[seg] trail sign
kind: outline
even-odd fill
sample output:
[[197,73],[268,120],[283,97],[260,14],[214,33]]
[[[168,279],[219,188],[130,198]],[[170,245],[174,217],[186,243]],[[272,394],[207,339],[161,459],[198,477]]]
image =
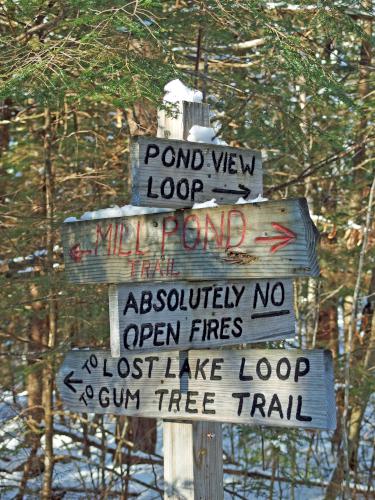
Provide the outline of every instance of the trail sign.
[[234,203],[241,197],[252,200],[262,194],[262,175],[261,156],[259,152],[245,149],[176,140],[142,137],[138,137],[132,144],[132,174],[133,198],[131,202],[135,205],[159,207],[182,208],[191,207],[195,203],[215,198],[219,204],[227,204]]
[[65,223],[62,229],[66,273],[70,281],[80,283],[92,283],[96,282],[113,283],[129,282],[234,279],[273,277],[317,276],[319,272],[315,248],[318,238],[318,233],[309,215],[306,199],[301,198],[250,204],[232,205],[196,210],[179,210],[175,212]]
[[111,345],[112,356],[128,353],[167,350],[181,350],[193,348],[213,348],[221,346],[282,339],[294,337],[295,321],[292,298],[292,282],[286,279],[282,280],[272,279],[216,282],[186,282],[150,284],[115,285],[109,286],[109,298]]
[[254,350],[199,350],[179,353],[175,351],[113,358],[105,351],[71,351],[66,357],[58,375],[58,387],[63,401],[71,411],[196,420],[209,420],[238,423],[334,430],[336,423],[335,410],[333,366],[330,352],[321,350]]

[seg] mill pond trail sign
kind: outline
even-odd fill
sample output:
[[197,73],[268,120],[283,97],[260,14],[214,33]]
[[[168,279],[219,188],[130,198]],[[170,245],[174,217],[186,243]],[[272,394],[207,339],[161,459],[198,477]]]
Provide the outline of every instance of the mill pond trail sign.
[[214,208],[204,208],[197,210],[178,210],[174,212],[65,223],[62,228],[65,268],[70,281],[78,283],[112,283],[199,280],[218,280],[251,278],[315,276],[319,274],[316,252],[318,233],[309,215],[306,200],[302,198],[238,205],[226,205]]
[[261,157],[260,152],[239,148],[165,139],[140,137],[132,141],[132,156],[133,194],[132,203],[136,205],[157,207],[186,208],[213,198],[220,204],[226,204],[235,203],[240,196],[246,199],[253,199],[262,194],[262,172]]
[[291,280],[283,279],[272,279],[268,280],[252,280],[217,282],[183,282],[151,284],[114,285],[109,287],[109,298],[111,345],[112,356],[128,353],[197,348],[214,348],[219,346],[240,344],[289,338],[294,337],[295,321],[293,306],[293,293]]
[[323,350],[304,351],[296,350],[253,350],[194,350],[187,352],[164,352],[145,355],[129,355],[115,359],[106,351],[72,351],[66,356],[58,376],[58,386],[62,399],[71,411],[103,413],[122,415],[212,421],[318,429],[335,429],[335,418],[334,381],[331,354]]

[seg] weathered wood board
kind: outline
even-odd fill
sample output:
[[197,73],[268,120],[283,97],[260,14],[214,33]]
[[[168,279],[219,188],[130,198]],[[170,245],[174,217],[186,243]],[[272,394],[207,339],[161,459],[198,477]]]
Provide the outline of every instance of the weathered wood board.
[[189,351],[132,355],[113,359],[108,351],[71,351],[66,357],[58,375],[58,387],[63,401],[71,411],[193,420],[207,420],[238,423],[319,429],[334,429],[336,425],[335,408],[333,366],[330,352],[322,350],[252,350],[193,350]]
[[155,284],[110,285],[109,292],[111,350],[112,356],[135,352],[153,352],[173,349],[180,350],[195,348],[216,348],[222,346],[274,340],[295,337],[295,319],[293,307],[293,288],[291,280],[269,280],[252,280],[217,282],[186,282]]
[[262,194],[262,168],[260,152],[239,148],[167,139],[151,138],[142,136],[133,140],[131,149],[132,167],[132,183],[133,189],[132,204],[137,205],[155,207],[184,208],[215,198],[218,204],[228,204],[235,203],[240,196],[246,199],[254,199]]
[[65,223],[62,228],[65,268],[69,280],[78,283],[89,283],[102,282],[107,283],[165,281],[247,279],[245,278],[315,276],[319,274],[316,252],[318,233],[309,215],[306,199],[302,198],[240,205],[225,205],[220,207],[194,210],[178,210],[173,212]]

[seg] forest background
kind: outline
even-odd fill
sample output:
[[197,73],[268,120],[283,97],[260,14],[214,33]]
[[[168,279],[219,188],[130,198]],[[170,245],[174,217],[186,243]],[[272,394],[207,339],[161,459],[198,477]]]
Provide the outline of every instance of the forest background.
[[374,442],[375,291],[374,163],[374,68],[372,60],[374,10],[372,0],[354,1],[287,2],[204,0],[200,1],[6,0],[0,3],[0,362],[1,390],[0,498],[161,498],[163,486],[160,428],[151,420],[68,413],[55,392],[55,375],[66,351],[73,347],[109,347],[108,303],[106,286],[72,286],[65,278],[59,227],[67,216],[130,202],[129,139],[134,134],[156,134],[156,110],[162,101],[164,84],[176,77],[202,91],[221,127],[219,135],[231,145],[262,150],[266,196],[274,199],[306,195],[321,237],[319,253],[322,277],[295,281],[296,346],[331,348],[335,365],[338,424],[336,432],[326,433],[226,425],[224,445],[225,493],[228,498],[373,498]]

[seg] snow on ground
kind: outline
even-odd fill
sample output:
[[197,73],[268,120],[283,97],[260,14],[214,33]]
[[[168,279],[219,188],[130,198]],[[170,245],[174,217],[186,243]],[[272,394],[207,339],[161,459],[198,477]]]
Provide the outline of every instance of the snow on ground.
[[[265,428],[256,434],[251,427],[225,424],[223,428],[224,456],[227,460],[224,467],[232,471],[239,470],[261,475],[262,479],[227,473],[224,478],[225,499],[239,498],[236,494],[250,500],[270,497],[272,448],[277,455],[279,463],[276,475],[287,479],[291,477],[290,458],[296,445],[295,480],[304,480],[306,472],[306,457],[310,455],[308,479],[314,484],[310,486],[294,484],[294,498],[304,500],[323,499],[326,488],[335,465],[335,457],[332,453],[331,434],[327,432],[315,433],[294,430],[295,441],[284,431],[274,428]],[[54,470],[53,487],[61,492],[66,492],[64,499],[99,499],[102,486],[101,464],[105,464],[105,483],[108,488],[117,492],[121,490],[121,482],[126,476],[126,466],[114,465],[112,450],[116,450],[115,431],[115,418],[109,415],[103,417],[104,437],[101,426],[90,413],[87,418],[92,429],[88,436],[91,445],[88,449],[89,455],[84,455],[82,441],[84,437],[82,423],[79,418],[66,412],[63,418],[57,416],[55,420],[54,451],[56,462]],[[0,430],[0,499],[10,500],[17,494],[23,471],[23,465],[31,450],[24,445],[25,428],[22,411],[25,407],[27,394],[23,393],[15,398],[9,393],[4,393],[0,401],[0,419],[2,423]],[[161,498],[156,488],[163,489],[163,470],[161,465],[137,464],[130,467],[129,492],[144,500]],[[366,410],[362,432],[360,455],[362,474],[371,467],[375,397]],[[153,458],[156,462],[160,461],[163,453],[162,422],[158,420],[156,453],[151,455],[133,450],[132,454],[145,459]],[[273,498],[292,498],[291,482],[276,481],[273,487]],[[26,499],[38,498],[42,482],[42,474],[38,474],[28,480],[28,487],[36,494],[26,495]],[[361,471],[356,485],[366,491],[365,474],[361,483]],[[264,435],[264,468],[261,456],[261,435]],[[37,456],[42,460],[44,438]],[[107,450],[103,456],[102,443],[103,438]],[[82,492],[68,491],[79,488]],[[256,449],[258,459],[254,460]]]

